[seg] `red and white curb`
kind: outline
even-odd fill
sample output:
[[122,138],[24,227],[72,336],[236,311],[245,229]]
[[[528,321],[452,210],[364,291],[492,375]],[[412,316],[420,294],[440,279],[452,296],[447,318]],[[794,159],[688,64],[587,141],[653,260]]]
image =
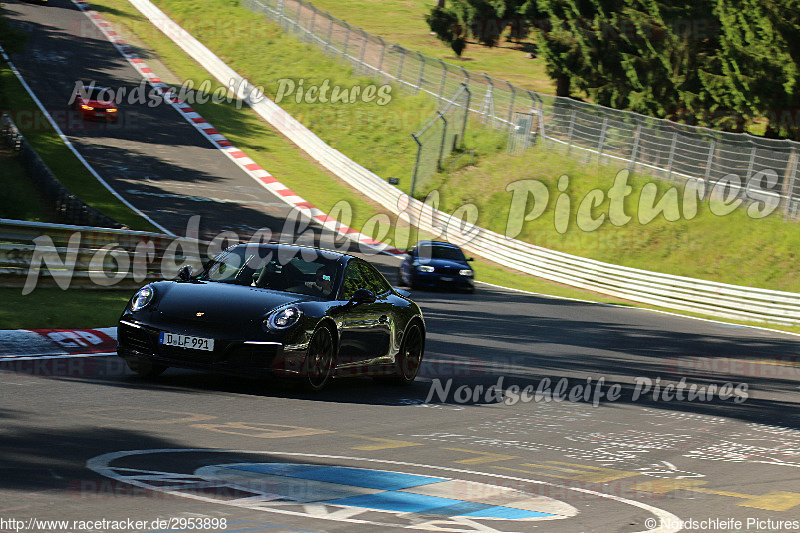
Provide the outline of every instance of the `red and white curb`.
[[369,236],[334,219],[321,210],[316,208],[278,180],[238,148],[215,128],[195,110],[175,96],[168,85],[158,78],[148,66],[104,19],[85,2],[80,0],[71,1],[84,13],[148,83],[152,87],[196,129],[260,185],[271,192],[286,204],[300,211],[326,228],[359,244],[393,255],[402,255],[403,252]]
[[41,329],[31,330],[25,329],[0,331],[0,361],[21,360],[51,358],[65,358],[77,356],[102,356],[116,353],[117,340],[117,327],[84,329]]

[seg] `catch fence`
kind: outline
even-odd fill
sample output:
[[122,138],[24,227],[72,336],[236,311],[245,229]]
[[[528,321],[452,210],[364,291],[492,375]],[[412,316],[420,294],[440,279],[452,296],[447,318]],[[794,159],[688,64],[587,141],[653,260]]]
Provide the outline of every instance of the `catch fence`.
[[[509,151],[518,151],[521,139],[513,137],[519,126],[515,114],[535,114],[539,122],[534,137],[550,148],[560,146],[570,152],[577,149],[587,161],[592,158],[621,161],[632,170],[676,180],[694,177],[712,184],[724,179],[742,182],[738,192],[743,195],[750,189],[769,189],[770,193],[781,198],[783,213],[794,218],[800,215],[800,180],[798,176],[799,142],[767,139],[744,134],[728,133],[673,122],[560,97],[541,94],[483,74],[478,74],[384,40],[331,15],[302,0],[244,0],[247,7],[277,22],[287,31],[298,34],[300,39],[315,44],[329,54],[349,60],[357,72],[394,83],[415,93],[424,92],[438,99],[440,109],[447,105],[447,95],[456,94],[463,84],[471,93],[470,112],[485,124],[511,133]],[[764,170],[777,177],[765,187],[749,182],[765,178]],[[523,146],[533,144],[524,139]]]

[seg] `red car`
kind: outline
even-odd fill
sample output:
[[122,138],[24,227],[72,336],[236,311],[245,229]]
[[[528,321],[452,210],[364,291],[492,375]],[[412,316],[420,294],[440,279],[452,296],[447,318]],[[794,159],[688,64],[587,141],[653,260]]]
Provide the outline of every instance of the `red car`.
[[73,100],[73,106],[76,111],[79,111],[84,119],[93,120],[105,120],[116,121],[118,116],[118,109],[112,97],[113,93],[110,89],[98,87],[88,87],[83,91],[76,91]]

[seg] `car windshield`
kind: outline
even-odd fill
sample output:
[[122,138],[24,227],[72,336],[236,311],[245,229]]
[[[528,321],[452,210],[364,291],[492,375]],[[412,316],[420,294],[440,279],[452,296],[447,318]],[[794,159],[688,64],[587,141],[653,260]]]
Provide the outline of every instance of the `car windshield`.
[[339,270],[337,261],[315,253],[310,259],[301,252],[288,257],[276,249],[237,247],[225,252],[216,258],[199,277],[200,280],[241,285],[327,298],[334,297],[335,288],[338,287]]
[[429,245],[423,245],[418,248],[418,255],[420,258],[449,260],[463,262],[466,260],[464,255],[460,248],[451,246]]

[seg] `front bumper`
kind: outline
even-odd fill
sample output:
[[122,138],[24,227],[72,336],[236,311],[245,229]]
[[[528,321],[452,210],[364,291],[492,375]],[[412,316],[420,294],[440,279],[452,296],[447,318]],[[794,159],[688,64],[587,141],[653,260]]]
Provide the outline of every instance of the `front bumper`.
[[300,375],[305,359],[305,350],[303,346],[286,346],[281,342],[214,337],[214,349],[210,351],[164,345],[159,342],[161,332],[165,330],[129,320],[121,320],[118,325],[118,354],[126,360],[146,360],[156,364],[247,376],[257,375],[296,376]]
[[429,273],[417,271],[414,275],[414,284],[423,287],[435,287],[470,290],[474,290],[474,278],[455,274],[442,274],[437,272]]

